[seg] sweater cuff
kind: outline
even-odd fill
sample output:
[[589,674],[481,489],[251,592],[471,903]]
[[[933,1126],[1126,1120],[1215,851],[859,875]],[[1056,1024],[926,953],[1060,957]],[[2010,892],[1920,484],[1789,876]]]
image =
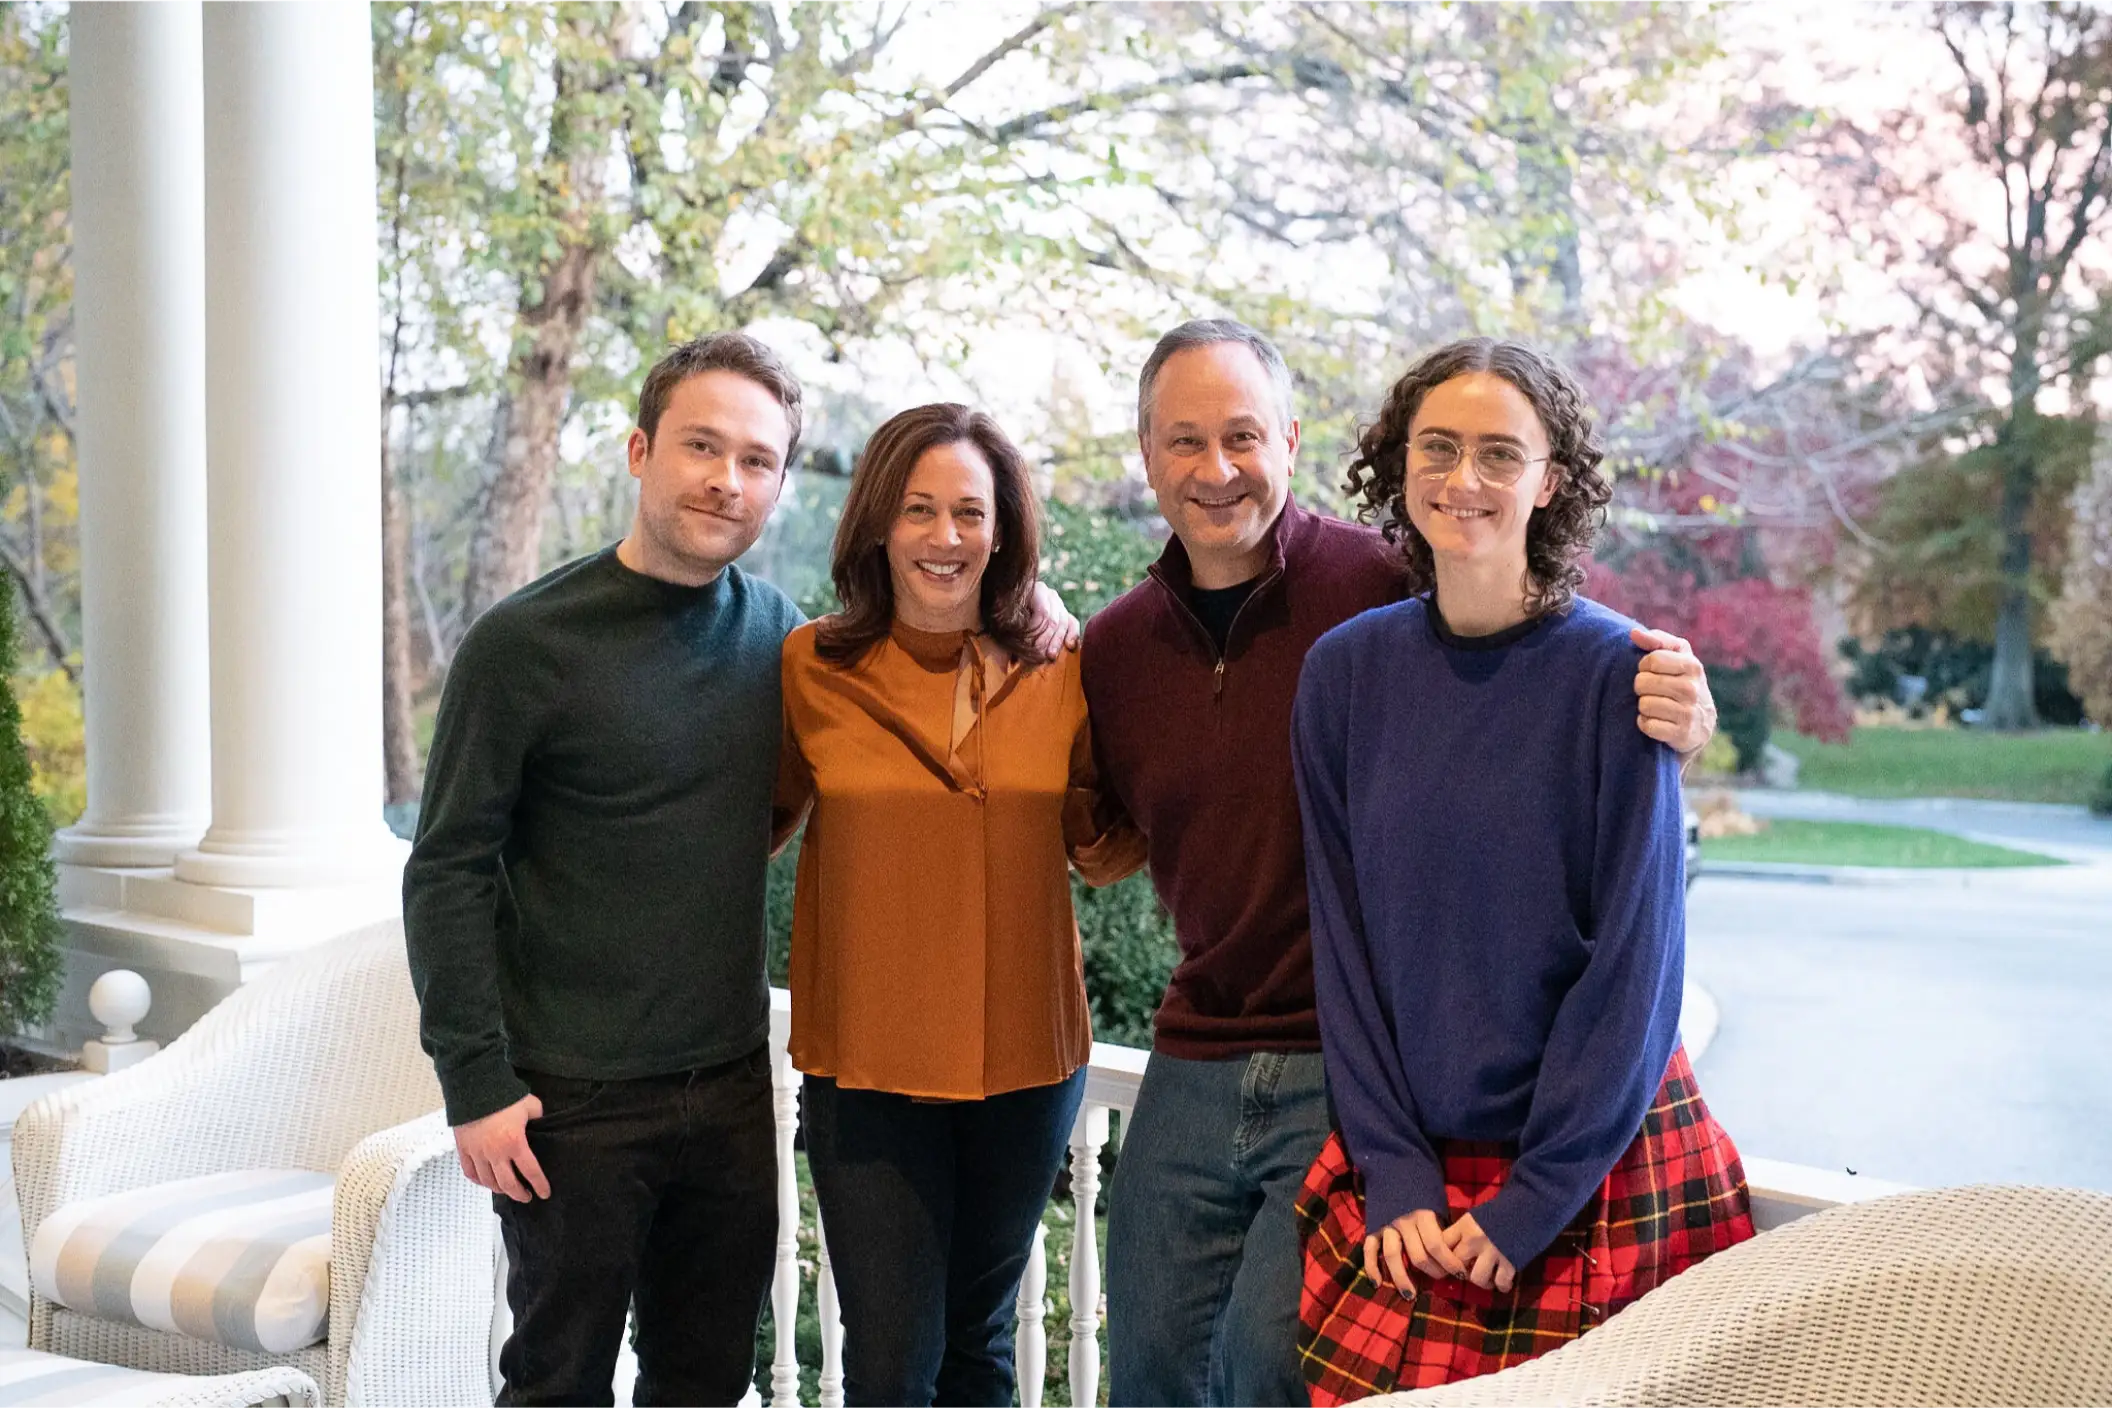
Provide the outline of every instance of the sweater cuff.
[[1522,1272],[1529,1263],[1544,1254],[1575,1215],[1575,1211],[1553,1206],[1511,1181],[1487,1202],[1471,1210],[1480,1229],[1517,1271]]
[[1436,1169],[1411,1158],[1396,1158],[1358,1167],[1364,1176],[1366,1236],[1373,1235],[1405,1214],[1427,1209],[1435,1213],[1441,1223],[1447,1221],[1447,1202],[1442,1176]]
[[457,1127],[505,1109],[531,1093],[502,1053],[493,1053],[443,1075],[440,1079],[448,1125]]

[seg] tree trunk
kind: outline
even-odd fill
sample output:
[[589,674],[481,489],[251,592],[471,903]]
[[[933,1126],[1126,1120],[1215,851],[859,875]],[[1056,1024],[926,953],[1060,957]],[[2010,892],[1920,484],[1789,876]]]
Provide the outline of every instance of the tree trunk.
[[[1998,441],[2004,451],[2002,497],[2000,508],[2002,594],[1996,621],[1994,658],[1983,718],[1984,726],[2007,730],[2039,727],[2033,688],[2031,575],[2033,548],[2028,519],[2036,487],[2036,457],[2040,446],[2036,402],[2040,382],[2038,355],[2043,326],[2044,306],[2027,293],[2019,299],[2009,371],[2010,410]],[[2032,281],[2029,268],[2012,268],[2011,287],[2029,291]]]
[[543,300],[520,315],[531,339],[513,367],[510,414],[501,463],[490,489],[475,541],[465,592],[471,619],[539,574],[543,515],[555,475],[561,431],[568,408],[573,357],[581,329],[593,302],[600,251],[582,242],[567,246],[545,281]]
[[2023,427],[2027,416],[2014,414],[2006,432],[2009,454],[2004,474],[2000,520],[2003,543],[2001,558],[2002,594],[1996,622],[1994,656],[1984,714],[1984,725],[1998,729],[2026,729],[2040,726],[2034,699],[2031,616],[2032,542],[2027,519],[2036,482],[2033,439]]
[[381,452],[383,568],[383,699],[385,803],[394,806],[419,800],[421,764],[415,742],[408,586],[409,523],[396,482],[394,441],[388,415],[384,416]]

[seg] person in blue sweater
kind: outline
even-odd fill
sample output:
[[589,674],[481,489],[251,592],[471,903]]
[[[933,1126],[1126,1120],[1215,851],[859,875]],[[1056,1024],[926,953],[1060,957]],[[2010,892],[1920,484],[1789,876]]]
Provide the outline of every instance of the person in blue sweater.
[[1577,594],[1586,553],[1611,495],[1587,398],[1561,366],[1521,343],[1471,338],[1424,357],[1393,387],[1351,466],[1349,486],[1402,552],[1416,596],[1358,616],[1319,639],[1304,665],[1294,713],[1294,756],[1307,854],[1319,1024],[1338,1129],[1309,1175],[1300,1205],[1306,1260],[1300,1349],[1315,1404],[1438,1384],[1519,1363],[1569,1340],[1687,1265],[1753,1234],[1737,1152],[1702,1103],[1678,1037],[1684,946],[1682,802],[1678,756],[1638,731],[1633,622]]

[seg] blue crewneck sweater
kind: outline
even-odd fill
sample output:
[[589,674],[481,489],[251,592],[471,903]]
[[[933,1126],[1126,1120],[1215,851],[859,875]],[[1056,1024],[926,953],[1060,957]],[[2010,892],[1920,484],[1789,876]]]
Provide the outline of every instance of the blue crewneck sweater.
[[1319,1016],[1330,1088],[1344,1138],[1365,1182],[1370,1229],[1422,1208],[1447,1216],[1438,1140],[1512,1142],[1518,1154],[1506,1186],[1474,1215],[1493,1243],[1518,1268],[1544,1253],[1635,1139],[1676,1044],[1684,953],[1682,800],[1676,755],[1637,730],[1632,622],[1589,600],[1490,637],[1453,636],[1425,597],[1363,613],[1319,639],[1304,665],[1294,716],[1294,749],[1307,852]]

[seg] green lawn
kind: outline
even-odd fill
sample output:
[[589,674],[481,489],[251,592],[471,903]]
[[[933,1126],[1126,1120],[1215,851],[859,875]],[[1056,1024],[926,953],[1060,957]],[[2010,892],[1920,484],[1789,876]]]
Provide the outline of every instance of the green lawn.
[[2052,728],[2028,733],[1995,733],[1961,728],[1921,729],[1858,727],[1847,744],[1824,744],[1779,728],[1772,739],[1800,759],[1799,787],[1867,797],[1947,796],[2085,805],[2112,760],[2112,734]]
[[1701,843],[1705,872],[1708,861],[1741,861],[1904,868],[1954,867],[1987,868],[2057,865],[2064,863],[2052,857],[1986,844],[1926,829],[1862,823],[1774,820],[1760,834],[1706,839]]

